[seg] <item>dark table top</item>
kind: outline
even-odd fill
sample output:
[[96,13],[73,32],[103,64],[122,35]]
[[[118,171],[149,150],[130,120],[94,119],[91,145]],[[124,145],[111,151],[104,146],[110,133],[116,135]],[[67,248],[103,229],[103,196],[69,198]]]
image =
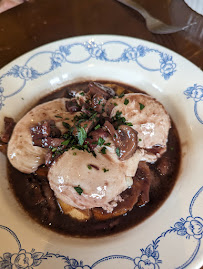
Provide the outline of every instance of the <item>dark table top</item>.
[[164,46],[180,54],[195,64],[203,70],[203,16],[199,15],[193,11],[185,4],[183,0],[138,0],[151,14],[167,23],[178,25],[185,25],[190,22],[196,22],[196,24],[184,31],[168,35],[155,35],[149,32],[146,28],[144,20],[137,12],[132,10],[113,0],[30,0],[30,1],[16,7],[0,14],[0,68],[21,55],[41,45],[61,39],[75,36],[91,34],[113,34],[129,36],[144,39]]
[[189,22],[196,22],[197,24],[184,31],[168,35],[155,35],[151,33],[146,29],[144,19],[136,12],[126,7],[114,0],[30,0],[30,1],[16,7],[0,14],[0,67],[2,67],[20,55],[39,46],[50,42],[69,37],[90,34],[114,34],[123,35],[140,38],[146,40],[162,45],[180,54],[198,66],[203,70],[203,16],[199,15],[188,7],[183,0],[137,0],[153,15],[167,23],[179,25],[185,25]]

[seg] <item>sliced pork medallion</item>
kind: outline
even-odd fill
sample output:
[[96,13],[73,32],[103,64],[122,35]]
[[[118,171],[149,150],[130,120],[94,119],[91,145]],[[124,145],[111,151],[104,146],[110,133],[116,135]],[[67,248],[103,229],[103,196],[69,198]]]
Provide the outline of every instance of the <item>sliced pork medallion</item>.
[[147,150],[146,154],[145,154],[149,161],[154,161],[158,158],[153,157],[158,154],[162,154],[166,149],[166,144],[168,140],[168,133],[171,126],[170,118],[168,114],[165,110],[162,104],[153,98],[145,94],[135,93],[125,94],[122,98],[110,99],[108,101],[108,106],[113,102],[114,106],[110,113],[110,117],[114,119],[120,119],[129,122],[132,124],[132,128],[138,132],[138,147]]
[[72,114],[67,112],[65,104],[67,100],[66,98],[61,98],[37,106],[27,113],[16,125],[8,145],[8,158],[12,165],[20,171],[24,173],[31,173],[37,170],[38,166],[44,163],[45,159],[45,155],[48,150],[37,146],[33,146],[32,138],[30,130],[31,127],[36,126],[40,122],[44,120],[54,120],[57,128],[63,133],[67,130],[64,126],[62,122],[72,123],[71,120],[76,114]]
[[121,200],[120,194],[134,183],[133,182],[132,178],[135,174],[139,162],[142,156],[139,150],[129,159],[125,161],[120,161],[116,155],[114,145],[105,147],[105,154],[101,152],[102,148],[98,146],[95,148],[96,158],[90,153],[86,151],[70,150],[66,152],[53,163],[48,172],[48,179],[51,187],[57,197],[65,203],[80,209],[88,209],[96,207],[101,207],[109,212],[112,212],[114,207],[118,205],[116,202]]

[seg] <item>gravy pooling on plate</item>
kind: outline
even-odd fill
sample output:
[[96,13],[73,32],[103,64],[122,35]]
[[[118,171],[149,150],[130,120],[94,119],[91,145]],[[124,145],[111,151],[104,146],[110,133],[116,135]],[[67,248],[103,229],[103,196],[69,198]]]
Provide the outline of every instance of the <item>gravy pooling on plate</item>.
[[36,220],[49,228],[65,234],[84,237],[104,236],[125,230],[141,222],[153,213],[169,195],[175,183],[180,163],[180,145],[177,131],[172,121],[162,105],[152,97],[132,87],[112,82],[83,82],[69,85],[45,97],[17,123],[11,135],[14,124],[11,119],[5,118],[6,130],[1,139],[1,148],[5,147],[8,141],[7,155],[9,160],[8,164],[9,180],[17,198],[29,214]]

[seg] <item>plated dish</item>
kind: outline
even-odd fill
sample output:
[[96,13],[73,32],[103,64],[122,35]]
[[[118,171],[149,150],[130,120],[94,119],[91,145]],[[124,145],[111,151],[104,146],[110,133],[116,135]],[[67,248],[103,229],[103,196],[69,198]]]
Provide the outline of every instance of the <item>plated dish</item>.
[[[148,198],[141,200],[143,191],[139,193],[137,199],[126,212],[120,211],[118,219],[122,216],[123,223],[122,233],[102,239],[94,239],[68,238],[43,228],[31,220],[19,205],[9,187],[6,169],[6,158],[1,154],[3,192],[1,197],[3,206],[2,215],[6,214],[5,221],[0,228],[5,239],[10,232],[18,248],[9,254],[2,256],[1,265],[8,263],[19,263],[23,257],[29,254],[29,263],[22,268],[42,266],[49,266],[45,259],[57,258],[56,249],[63,249],[59,256],[63,263],[61,268],[84,268],[121,266],[127,266],[131,268],[143,266],[154,266],[154,268],[188,267],[192,264],[201,265],[201,250],[200,245],[203,233],[203,222],[201,214],[201,200],[202,187],[200,177],[201,165],[197,160],[202,143],[198,135],[202,133],[202,73],[194,66],[176,54],[156,45],[139,40],[129,38],[113,36],[76,37],[75,38],[61,41],[42,47],[23,56],[3,69],[1,77],[1,132],[3,128],[4,116],[10,117],[19,122],[14,130],[15,140],[11,135],[12,146],[9,150],[11,156],[16,154],[16,138],[19,132],[15,134],[15,130],[29,109],[39,102],[41,98],[60,88],[74,83],[76,89],[81,81],[91,81],[89,85],[72,97],[80,108],[77,120],[70,122],[57,113],[52,127],[60,123],[67,129],[57,136],[49,135],[40,139],[62,139],[63,152],[59,158],[55,159],[55,152],[59,152],[58,146],[49,149],[53,156],[48,161],[53,162],[49,169],[48,178],[52,189],[63,211],[67,209],[66,205],[72,206],[78,212],[86,213],[85,224],[93,217],[87,214],[95,208],[100,208],[96,218],[103,223],[103,216],[114,214],[124,199],[123,193],[133,186],[132,175],[123,182],[122,170],[118,162],[130,162],[133,158],[133,163],[142,163],[156,156],[156,160],[150,160],[151,164],[161,162],[164,155],[169,149],[166,145],[169,129],[173,130],[168,113],[174,121],[179,134],[182,153],[182,160],[176,184],[166,201],[155,213],[133,228],[126,230],[123,214],[129,215],[133,213],[138,215],[133,206],[148,203]],[[99,118],[91,126],[91,130],[85,129],[91,121],[89,117],[86,126],[77,126],[83,106],[80,102],[82,97],[91,96],[89,100],[93,103],[95,93],[90,95],[92,86],[98,93],[103,86],[92,81],[98,81],[111,89],[113,83],[125,90],[125,85],[130,85],[131,89],[138,89],[147,93],[126,93],[123,97],[118,94],[114,97],[115,93],[105,98],[105,108],[102,112],[95,106],[90,117],[94,114]],[[162,117],[156,120],[161,122],[165,116],[165,136],[149,145],[139,128],[135,128],[136,122],[135,118],[128,116],[127,112],[136,110],[136,101],[143,116],[150,102],[153,110],[157,105],[163,108]],[[80,173],[85,173],[91,182],[91,173],[99,175],[103,174],[100,178],[100,183],[105,181],[106,185],[111,186],[109,178],[114,166],[104,162],[106,156],[113,154],[114,163],[119,171],[116,177],[120,178],[121,184],[115,188],[111,188],[111,192],[106,191],[101,200],[95,199],[92,195],[100,195],[94,191],[88,194],[88,188],[81,181],[77,181],[70,169],[62,169],[70,158],[71,152],[71,166]],[[43,127],[47,120],[54,120],[39,118],[31,128],[32,142],[41,152],[46,150],[43,143],[39,144],[36,131]],[[72,198],[68,200],[61,189],[59,177],[55,180],[60,172],[60,179],[64,178],[64,174],[70,173]],[[167,248],[174,245],[187,247],[188,253],[182,253],[173,261],[169,260],[174,250],[168,255]],[[15,158],[22,163],[15,168],[25,173],[35,173],[39,165],[34,168],[28,165],[28,171],[24,171],[21,167],[27,167],[26,153],[24,158]],[[38,246],[42,243],[42,250],[33,250],[21,247],[21,241],[29,238]],[[136,142],[127,149],[126,145],[122,150],[120,138],[125,136],[126,132]],[[69,126],[73,129],[71,134],[75,133],[76,141],[67,148],[67,142],[70,137],[64,137]],[[188,183],[192,175],[191,171],[188,167],[188,162],[195,167],[195,181],[192,185]],[[94,141],[94,133],[97,129],[106,133],[105,138],[100,136],[100,140]],[[102,235],[90,228],[88,233],[89,237]],[[74,225],[75,229],[74,235],[82,235],[82,228]],[[96,165],[93,160],[95,151],[100,158]],[[22,231],[22,226],[24,232],[23,239],[19,240],[18,231]],[[118,121],[121,117],[120,112],[123,114],[125,121],[118,125]],[[77,167],[77,162],[84,164],[86,170],[79,171],[82,165]],[[195,77],[186,79],[187,75],[191,73],[191,68]],[[78,145],[82,146],[86,145],[88,150],[79,150]],[[148,153],[147,149],[154,149],[154,145],[158,151]],[[66,105],[66,110],[62,113],[72,113]],[[94,249],[94,259],[88,253]],[[115,105],[106,109],[107,102]],[[40,116],[40,108],[42,104],[35,110]],[[185,197],[191,196],[187,206]],[[115,218],[106,217],[105,223]],[[108,118],[101,119],[103,111]],[[15,176],[16,186],[20,177]],[[23,131],[24,122],[18,129]],[[94,186],[88,183],[94,189],[102,186]],[[9,252],[2,249],[2,255]],[[50,248],[44,243],[53,244]],[[171,161],[176,158],[171,154]],[[146,247],[139,246],[145,242]],[[125,171],[131,166],[127,164]],[[127,250],[122,253],[123,246]],[[101,229],[108,231],[105,226]],[[181,69],[184,64],[187,68]],[[150,95],[158,100],[151,99]],[[67,212],[70,216],[70,207]],[[137,156],[142,151],[142,156]],[[69,253],[64,256],[64,251]],[[20,103],[17,107],[14,103]],[[46,224],[52,225],[51,221]]]
[[82,237],[96,237],[114,234],[132,227],[145,219],[157,210],[170,193],[177,179],[180,165],[181,154],[180,145],[177,129],[162,104],[150,96],[131,87],[117,83],[89,81],[71,84],[45,97],[16,123],[12,118],[4,117],[5,129],[0,142],[2,150],[8,157],[8,171],[11,187],[24,208],[40,223],[49,228],[70,235],[74,235]]

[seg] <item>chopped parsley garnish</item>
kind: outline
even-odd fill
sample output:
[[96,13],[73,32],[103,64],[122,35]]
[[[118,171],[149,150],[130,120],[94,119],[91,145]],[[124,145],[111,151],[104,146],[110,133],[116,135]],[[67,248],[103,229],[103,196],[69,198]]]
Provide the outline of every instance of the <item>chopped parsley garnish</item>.
[[93,113],[95,114],[92,114],[90,118],[89,119],[89,120],[93,120],[97,115],[97,112]]
[[118,106],[118,104],[116,103],[114,103],[114,106]]
[[84,142],[87,137],[87,134],[84,128],[83,127],[79,127],[81,128],[78,128],[78,134],[77,134],[79,145],[83,145]]
[[116,153],[119,158],[120,156],[120,150],[117,146],[116,151]]
[[92,166],[91,165],[87,165],[88,169],[91,170],[92,168]]
[[104,143],[105,146],[110,146],[112,144],[110,143]]
[[83,96],[86,94],[84,92],[80,92],[80,95]]
[[79,186],[75,187],[74,188],[79,195],[81,195],[83,193],[83,189],[78,185]]
[[129,126],[133,126],[134,125],[130,122],[126,122],[125,124]]
[[99,151],[103,154],[106,154],[106,147],[102,147],[101,151]]
[[112,117],[113,122],[114,121],[117,121],[118,125],[125,124],[126,123],[126,119],[123,117],[121,117],[122,112],[120,111],[116,111],[116,113],[114,117]]
[[109,169],[103,168],[104,173],[109,171]]
[[62,123],[65,128],[70,129],[70,125],[68,123],[64,122],[62,122]]
[[141,103],[139,103],[140,107],[140,110],[143,110],[145,106]]
[[84,124],[84,128],[87,128],[87,124]]
[[143,140],[139,138],[139,141],[141,141]]
[[54,116],[57,118],[63,118],[61,116],[57,115]]
[[94,129],[96,130],[100,128],[101,126],[99,123]]
[[100,136],[97,143],[100,147],[101,146],[104,144],[105,140],[101,137]]
[[115,117],[117,120],[121,118],[120,117],[122,113],[121,111],[116,111],[116,113]]
[[76,156],[78,154],[75,152],[73,152],[73,155]]
[[83,148],[87,150],[88,150],[88,146],[87,145],[83,145]]
[[122,98],[124,95],[124,93],[121,93],[119,96],[119,98]]
[[52,152],[58,151],[57,150],[57,148],[52,148]]
[[129,101],[127,98],[125,98],[124,103],[126,105],[128,105]]
[[116,128],[120,125],[121,125],[125,124],[123,125],[133,126],[133,124],[129,122],[126,121],[125,117],[120,116],[122,115],[122,112],[120,111],[116,111],[115,117],[114,115],[112,118],[113,122],[115,122],[117,127]]
[[69,138],[69,139],[62,142],[61,141],[61,145],[67,146],[70,142],[71,138]]

